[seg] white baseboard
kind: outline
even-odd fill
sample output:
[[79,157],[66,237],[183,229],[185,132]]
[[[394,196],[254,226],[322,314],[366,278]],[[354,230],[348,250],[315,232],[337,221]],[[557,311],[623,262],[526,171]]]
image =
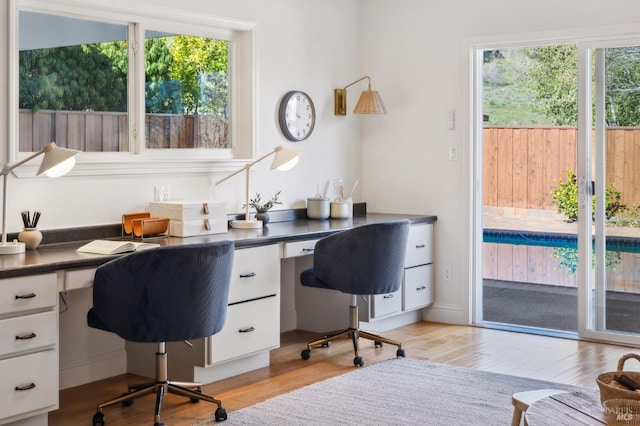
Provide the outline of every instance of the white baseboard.
[[88,359],[67,363],[64,365],[60,365],[60,374],[59,379],[60,385],[60,389],[64,389],[126,373],[127,369],[126,365],[127,363],[126,352],[123,347],[122,351],[112,352]]
[[205,384],[210,383],[234,376],[263,367],[269,366],[270,359],[268,350],[242,358],[216,364],[209,367],[194,367],[194,381]]

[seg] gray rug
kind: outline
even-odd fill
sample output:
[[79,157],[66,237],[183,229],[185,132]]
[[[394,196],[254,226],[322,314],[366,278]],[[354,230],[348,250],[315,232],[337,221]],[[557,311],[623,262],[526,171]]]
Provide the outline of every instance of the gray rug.
[[[416,425],[469,426],[510,425],[512,413],[511,394],[521,391],[548,388],[575,390],[587,389],[520,377],[474,370],[407,358],[400,358],[385,361],[307,386],[237,411],[229,412],[225,425],[354,425]],[[198,424],[210,424],[206,421]]]

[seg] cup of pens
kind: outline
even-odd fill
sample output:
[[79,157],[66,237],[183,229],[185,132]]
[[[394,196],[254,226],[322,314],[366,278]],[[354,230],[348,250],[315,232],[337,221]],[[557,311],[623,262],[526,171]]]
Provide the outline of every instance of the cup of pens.
[[21,213],[24,227],[23,231],[18,234],[18,240],[25,244],[26,249],[36,249],[42,240],[42,233],[36,228],[41,214],[39,211],[35,211],[32,216],[29,211],[22,211]]

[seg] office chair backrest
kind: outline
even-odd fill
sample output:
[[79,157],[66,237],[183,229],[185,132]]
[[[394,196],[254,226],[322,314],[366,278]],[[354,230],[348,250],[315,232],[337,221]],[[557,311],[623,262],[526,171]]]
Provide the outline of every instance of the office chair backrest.
[[111,261],[99,267],[95,274],[93,290],[93,312],[110,330],[126,340],[141,342],[164,342],[188,340],[210,336],[221,330],[225,321],[234,251],[234,243],[230,241],[212,243],[162,247],[129,254]]
[[407,219],[359,226],[327,237],[317,242],[314,252],[314,265],[313,270],[317,279],[344,293],[361,295],[390,293],[396,291],[400,288],[404,266],[404,260],[410,223]]

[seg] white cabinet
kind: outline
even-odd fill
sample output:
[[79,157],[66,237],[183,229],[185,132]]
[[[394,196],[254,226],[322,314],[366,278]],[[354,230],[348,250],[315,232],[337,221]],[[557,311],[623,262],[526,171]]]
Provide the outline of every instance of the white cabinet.
[[228,310],[224,328],[217,334],[206,339],[206,345],[208,354],[207,363],[211,365],[232,359],[279,347],[280,324],[279,326],[280,312],[279,296],[280,288],[280,257],[278,244],[235,250]]
[[4,279],[0,280],[0,375],[3,385],[0,389],[0,425],[51,411],[58,408],[58,355],[57,282],[56,273]]
[[360,321],[367,322],[392,316],[400,313],[412,311],[429,306],[433,303],[433,291],[432,274],[433,252],[432,246],[433,232],[433,224],[420,223],[411,225],[407,242],[405,257],[405,266],[401,288],[397,292],[370,296],[364,300],[360,298],[358,303]]

